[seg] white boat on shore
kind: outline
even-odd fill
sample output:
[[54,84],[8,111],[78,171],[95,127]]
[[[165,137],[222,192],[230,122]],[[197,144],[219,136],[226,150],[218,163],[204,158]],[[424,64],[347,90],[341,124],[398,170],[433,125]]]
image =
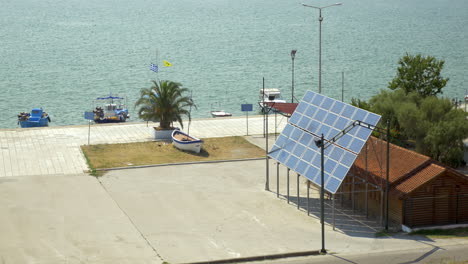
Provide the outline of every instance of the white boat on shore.
[[179,130],[174,130],[172,133],[172,141],[174,146],[181,150],[189,151],[193,152],[198,153],[200,152],[203,142],[202,140],[191,136]]
[[259,102],[258,102],[261,109],[263,112],[264,107],[269,103],[286,103],[286,101],[282,99],[281,93],[280,89],[276,88],[266,88],[264,89],[260,89],[259,96]]

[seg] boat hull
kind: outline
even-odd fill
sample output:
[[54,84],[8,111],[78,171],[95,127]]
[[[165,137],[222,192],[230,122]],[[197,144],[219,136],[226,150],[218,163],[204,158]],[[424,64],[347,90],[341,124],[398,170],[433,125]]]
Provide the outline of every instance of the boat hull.
[[97,123],[117,123],[126,122],[126,118],[125,118],[122,116],[121,118],[120,116],[116,118],[96,118],[93,120]]
[[35,127],[45,127],[49,125],[49,118],[47,117],[43,118],[39,119],[41,120],[35,121],[31,121],[27,120],[23,121],[19,121],[20,127],[24,128]]
[[[174,130],[172,133],[172,139],[173,145],[177,148],[181,150],[189,151],[197,153],[200,153],[203,142],[203,141],[197,138],[188,135],[188,134],[184,133],[179,130]],[[188,140],[180,140],[181,137],[186,139]]]
[[211,111],[212,118],[213,117],[231,117],[232,115],[233,114],[223,111]]

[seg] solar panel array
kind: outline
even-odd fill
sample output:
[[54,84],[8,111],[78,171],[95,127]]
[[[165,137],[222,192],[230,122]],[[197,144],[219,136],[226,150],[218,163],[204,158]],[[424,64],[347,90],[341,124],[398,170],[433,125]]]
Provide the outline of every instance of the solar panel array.
[[[362,121],[375,127],[380,119],[379,115],[364,110],[308,90],[298,106],[268,155],[292,170],[306,177],[317,185],[321,185],[320,171],[321,167],[321,149],[316,145],[315,140],[319,140],[323,132],[325,140],[331,139],[356,120]],[[325,190],[335,194],[362,148],[373,131],[364,127],[356,126],[324,150],[324,176]]]

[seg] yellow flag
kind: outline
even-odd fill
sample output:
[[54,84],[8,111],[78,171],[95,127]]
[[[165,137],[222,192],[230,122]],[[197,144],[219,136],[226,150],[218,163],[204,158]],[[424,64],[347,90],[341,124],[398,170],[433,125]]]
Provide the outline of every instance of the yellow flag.
[[163,63],[165,67],[170,67],[173,65],[171,63],[166,60],[163,60]]

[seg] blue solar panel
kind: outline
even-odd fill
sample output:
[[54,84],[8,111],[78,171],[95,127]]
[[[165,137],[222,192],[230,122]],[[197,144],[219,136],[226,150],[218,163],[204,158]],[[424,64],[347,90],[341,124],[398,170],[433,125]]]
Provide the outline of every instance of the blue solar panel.
[[[325,139],[329,140],[337,135],[356,120],[364,122],[374,126],[379,122],[380,116],[333,99],[314,92],[308,91],[298,106],[268,155],[298,173],[303,175],[316,184],[320,186],[321,158],[321,150],[314,142],[319,139],[323,132]],[[326,144],[327,147],[324,152],[324,176],[325,190],[335,194],[372,131],[368,128],[358,126],[354,126],[335,142]]]
[[319,94],[316,94],[314,98],[312,100],[312,104],[314,104],[316,106],[320,106],[324,98],[325,97]]
[[306,148],[306,147],[301,144],[297,144],[295,150],[294,148],[293,154],[298,157],[301,157],[304,152]]
[[295,170],[296,165],[299,160],[298,159],[298,158],[293,155],[290,155],[288,159],[285,164],[288,167],[293,170]]
[[307,110],[307,105],[305,104],[301,104],[303,105],[298,105],[298,106],[295,111],[299,113],[305,113],[306,108]]
[[[313,117],[318,109],[318,108],[311,106],[309,107],[308,107],[304,113],[305,116],[309,117]],[[306,105],[305,103],[304,105]]]
[[329,113],[326,118],[325,121],[325,123],[330,125],[333,126],[333,125],[338,117],[338,116],[332,113]]
[[368,139],[372,132],[372,131],[366,128],[360,127],[357,129],[356,136],[358,138],[364,140]]
[[361,150],[365,143],[365,142],[359,139],[355,138],[354,138],[349,146],[349,149],[354,152],[356,153],[360,153]]
[[332,112],[336,114],[340,115],[345,105],[344,103],[340,102],[335,102],[335,103],[331,109]]
[[307,127],[310,121],[311,121],[310,118],[305,117],[307,116],[304,116],[299,120],[298,125],[300,127]]

